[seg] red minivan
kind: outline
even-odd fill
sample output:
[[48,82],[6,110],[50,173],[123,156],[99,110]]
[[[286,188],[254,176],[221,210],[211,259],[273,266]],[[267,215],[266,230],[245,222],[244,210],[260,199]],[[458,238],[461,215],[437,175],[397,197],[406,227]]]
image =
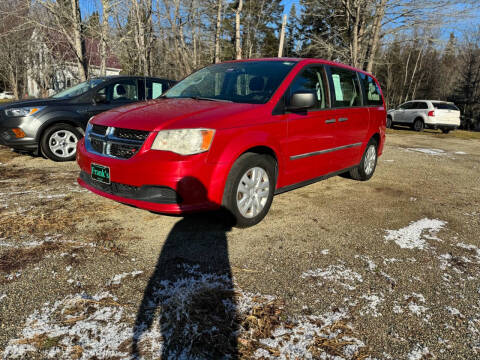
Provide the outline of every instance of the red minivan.
[[226,208],[234,218],[238,227],[249,227],[261,221],[268,211],[274,195],[339,174],[348,173],[356,180],[368,180],[373,174],[384,144],[386,115],[383,97],[378,83],[374,77],[362,71],[342,64],[316,59],[277,58],[226,62],[208,66],[192,74],[177,84],[159,99],[118,108],[93,117],[89,122],[84,139],[78,143],[77,158],[81,171],[78,181],[81,185],[95,193],[117,201],[156,212],[174,214]]

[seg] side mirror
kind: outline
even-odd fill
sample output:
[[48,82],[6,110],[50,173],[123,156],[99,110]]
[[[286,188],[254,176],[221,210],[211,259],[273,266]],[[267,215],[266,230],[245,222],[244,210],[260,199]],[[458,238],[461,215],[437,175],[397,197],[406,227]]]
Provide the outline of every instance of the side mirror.
[[307,110],[314,107],[316,103],[316,97],[314,93],[308,92],[299,92],[293,94],[290,99],[289,105],[287,106],[287,110],[292,111],[296,111]]
[[96,104],[100,104],[105,103],[107,102],[106,95],[107,94],[101,93],[96,93],[93,99]]

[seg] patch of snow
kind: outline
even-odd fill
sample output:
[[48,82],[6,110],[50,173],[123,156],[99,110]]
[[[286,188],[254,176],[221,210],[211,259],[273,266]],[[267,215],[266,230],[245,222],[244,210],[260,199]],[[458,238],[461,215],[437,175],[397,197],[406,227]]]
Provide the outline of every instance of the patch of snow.
[[[388,234],[384,237],[388,241],[395,241],[396,244],[402,248],[411,249],[425,249],[427,245],[426,239],[438,239],[436,235],[447,223],[441,220],[425,218],[411,223],[406,227],[396,230],[386,230]],[[429,235],[423,234],[428,230]]]
[[454,152],[454,154],[461,155],[467,155],[467,153],[462,151],[456,151],[458,152]]
[[130,276],[133,278],[137,277],[138,276],[144,272],[142,271],[135,271],[128,273],[124,273],[115,275],[112,279],[107,282],[107,286],[112,285],[119,285],[123,279],[129,276]]
[[370,315],[373,317],[383,316],[382,315],[378,310],[377,308],[382,302],[383,304],[384,300],[383,294],[378,294],[380,295],[363,295],[360,297],[366,300],[367,300],[368,304],[361,310],[360,311],[360,315],[364,316],[366,315]]
[[419,148],[418,148],[408,148],[405,150],[410,151],[419,152],[424,154],[437,156],[441,155],[445,155],[445,151],[440,149]]
[[458,316],[462,317],[463,316],[459,310],[453,307],[447,306],[445,308],[450,314],[454,316]]
[[324,249],[319,252],[323,255],[328,255],[329,253],[329,249]]
[[428,347],[422,347],[421,345],[417,344],[413,350],[409,353],[407,359],[410,360],[420,360],[426,358],[427,356],[431,356],[428,358],[435,358],[429,350]]
[[7,295],[3,293],[0,293],[0,301],[1,301],[6,298],[7,298]]
[[355,258],[359,258],[365,261],[366,262],[369,269],[371,271],[375,270],[377,267],[377,265],[371,260],[369,256],[361,255],[355,255]]
[[354,290],[357,288],[353,285],[358,282],[363,282],[363,279],[361,275],[354,271],[345,267],[344,265],[331,265],[324,269],[320,268],[315,270],[310,270],[306,272],[301,275],[302,278],[322,278],[322,279],[338,283],[344,287],[349,290]]

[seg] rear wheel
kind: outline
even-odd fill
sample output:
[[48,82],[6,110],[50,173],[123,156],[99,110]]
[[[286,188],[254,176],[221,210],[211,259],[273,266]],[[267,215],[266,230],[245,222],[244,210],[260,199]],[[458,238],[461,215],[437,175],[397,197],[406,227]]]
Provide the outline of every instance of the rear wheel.
[[448,134],[450,131],[450,129],[444,128],[441,129],[444,134]]
[[264,154],[246,153],[239,157],[232,167],[224,190],[223,205],[234,218],[235,226],[242,228],[253,226],[261,221],[266,215],[272,203],[275,186],[275,162],[272,157]]
[[388,128],[392,128],[392,119],[389,115],[386,119],[386,127]]
[[376,141],[372,139],[367,145],[365,152],[363,156],[359,165],[350,171],[350,175],[354,180],[364,181],[368,180],[372,177],[374,172],[376,168],[377,160],[377,145]]
[[82,137],[82,135],[78,129],[68,124],[60,123],[52,126],[45,131],[41,139],[40,146],[43,154],[48,158],[54,161],[61,162],[74,160],[76,155],[76,147],[77,143]]
[[422,119],[417,119],[414,121],[413,128],[414,130],[420,132],[424,130],[424,123]]

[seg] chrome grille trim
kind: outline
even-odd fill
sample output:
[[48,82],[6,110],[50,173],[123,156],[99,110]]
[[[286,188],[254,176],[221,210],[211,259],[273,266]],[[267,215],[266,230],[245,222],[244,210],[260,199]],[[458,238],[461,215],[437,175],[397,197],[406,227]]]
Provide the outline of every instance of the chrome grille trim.
[[[129,159],[137,153],[144,144],[145,140],[139,140],[122,138],[117,137],[114,135],[117,128],[113,127],[108,127],[104,135],[93,132],[93,126],[89,124],[87,128],[85,139],[85,145],[88,152],[98,155],[106,157],[124,160]],[[124,156],[116,156],[116,154],[112,154],[112,144],[116,144],[118,145],[117,149],[121,147],[131,148],[131,156],[126,157]],[[102,149],[99,153],[99,146],[92,146],[92,138],[97,142],[102,142]],[[118,152],[124,154],[129,152],[123,150]],[[150,132],[145,137],[145,139],[149,136]],[[127,131],[130,129],[121,129]]]

